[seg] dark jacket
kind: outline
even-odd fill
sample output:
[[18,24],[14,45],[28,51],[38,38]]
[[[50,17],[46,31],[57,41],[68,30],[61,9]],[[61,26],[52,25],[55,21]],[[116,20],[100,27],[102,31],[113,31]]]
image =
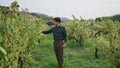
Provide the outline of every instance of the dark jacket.
[[41,32],[45,34],[53,33],[54,40],[65,40],[66,43],[67,39],[67,34],[66,30],[64,26],[60,26],[56,27],[56,26],[52,28],[49,30]]

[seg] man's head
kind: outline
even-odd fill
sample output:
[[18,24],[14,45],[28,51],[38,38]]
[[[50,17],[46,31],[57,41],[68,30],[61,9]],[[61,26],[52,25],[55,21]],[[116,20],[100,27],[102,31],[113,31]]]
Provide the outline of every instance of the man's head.
[[53,24],[56,26],[58,26],[61,22],[60,18],[59,17],[55,17],[53,20]]

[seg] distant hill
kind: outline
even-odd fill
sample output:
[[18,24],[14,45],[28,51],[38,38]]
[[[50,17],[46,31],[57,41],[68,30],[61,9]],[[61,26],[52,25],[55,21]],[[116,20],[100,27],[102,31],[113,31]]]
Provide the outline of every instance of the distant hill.
[[25,16],[29,19],[37,19],[39,17],[35,16],[34,16],[28,13],[27,12]]
[[62,21],[71,21],[71,19],[64,17],[60,17]]
[[0,5],[0,11],[4,11],[3,12],[7,11],[8,8],[9,10],[9,7],[3,6]]
[[[49,16],[45,14],[39,13],[28,13],[39,18],[42,18],[46,21],[50,21],[54,18],[51,16]],[[65,17],[60,17],[63,22],[67,21],[71,21],[72,20]]]
[[99,17],[94,20],[99,21],[100,21],[108,19],[110,19],[114,21],[119,21],[120,23],[120,14],[115,14],[117,15],[107,16]]
[[36,16],[37,18],[41,18],[46,21],[50,21],[54,18],[51,16],[49,16],[45,14],[39,13],[27,13],[33,16]]
[[116,20],[120,22],[120,14],[115,14],[117,15],[110,16],[109,18],[114,21]]

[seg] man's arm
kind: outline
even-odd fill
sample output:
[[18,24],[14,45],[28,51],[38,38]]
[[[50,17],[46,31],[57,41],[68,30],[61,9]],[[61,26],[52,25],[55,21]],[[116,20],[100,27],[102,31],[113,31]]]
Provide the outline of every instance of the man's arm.
[[42,31],[42,33],[47,34],[52,33],[52,29],[53,29],[52,27],[51,29],[46,31]]

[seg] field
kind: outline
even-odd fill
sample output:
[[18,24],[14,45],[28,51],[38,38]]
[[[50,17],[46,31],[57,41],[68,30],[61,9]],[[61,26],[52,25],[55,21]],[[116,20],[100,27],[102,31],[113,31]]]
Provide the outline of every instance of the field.
[[[48,19],[41,18],[43,17],[38,18],[35,16],[29,15],[28,10],[26,9],[22,11],[18,11],[19,6],[16,0],[8,7],[6,7],[0,6],[0,68],[58,68],[58,67],[53,47],[53,38],[52,34],[46,35],[41,32],[42,31],[47,30],[53,27],[53,25],[47,24],[46,21]],[[120,15],[117,15],[109,17],[102,17],[94,19],[87,19],[87,20],[82,18],[78,19],[73,14],[73,20],[67,21],[62,21],[61,25],[65,26],[66,30],[67,30],[68,40],[66,44],[66,47],[64,51],[64,55],[65,59],[64,60],[64,64],[65,68],[120,68],[120,21],[119,19]],[[51,22],[51,20],[53,19],[49,18]],[[31,16],[29,17],[26,16]]]
[[[105,55],[101,52],[99,53],[100,55],[98,59],[95,58],[94,53],[95,51],[93,47],[91,47],[90,42],[90,40],[88,40],[87,48],[84,49],[84,51],[81,47],[81,46],[75,44],[77,43],[70,41],[68,41],[66,45],[67,45],[64,52],[65,52],[65,58],[64,60],[65,68],[110,68],[110,64],[104,56]],[[36,68],[57,68],[57,63],[56,58],[54,53],[53,44],[53,40],[51,39],[49,40],[43,40],[42,43],[38,44],[38,45],[33,51],[33,56],[36,61],[37,61],[36,66]]]

